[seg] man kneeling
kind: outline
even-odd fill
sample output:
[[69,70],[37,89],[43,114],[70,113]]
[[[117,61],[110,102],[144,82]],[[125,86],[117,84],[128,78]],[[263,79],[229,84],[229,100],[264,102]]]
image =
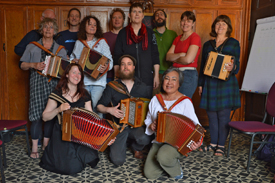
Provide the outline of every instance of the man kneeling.
[[[151,98],[151,93],[147,89],[146,84],[140,81],[140,79],[134,76],[136,62],[135,58],[129,55],[124,55],[118,60],[119,66],[119,79],[116,81],[112,81],[112,82],[120,85],[122,89],[125,93],[118,91],[109,84],[106,87],[101,98],[98,103],[97,106],[98,111],[105,114],[107,113],[111,114],[114,118],[114,120],[118,125],[122,126],[122,124],[119,124],[119,119],[124,117],[124,112],[118,108],[120,108],[120,101],[124,99],[129,98],[129,95],[133,97]],[[131,146],[134,152],[134,156],[139,159],[143,158],[142,150],[146,145],[150,143],[150,136],[145,134],[145,127],[131,128],[130,126],[126,126],[123,131],[116,136],[116,141],[110,147],[110,158],[113,163],[118,166],[122,165],[125,161],[127,144],[126,146],[127,139],[131,139]],[[113,107],[108,107],[110,101]]]

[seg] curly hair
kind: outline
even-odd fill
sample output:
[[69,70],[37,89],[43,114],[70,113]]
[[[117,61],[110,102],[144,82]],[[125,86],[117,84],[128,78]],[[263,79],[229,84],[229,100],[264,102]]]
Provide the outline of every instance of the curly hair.
[[84,40],[88,39],[87,38],[86,31],[86,27],[87,23],[90,23],[90,20],[91,18],[95,20],[96,22],[96,33],[94,35],[97,39],[102,38],[103,38],[103,32],[100,22],[96,17],[92,15],[87,15],[89,16],[84,17],[80,24],[78,35],[78,38]]
[[217,34],[215,30],[216,23],[220,22],[221,21],[225,22],[228,26],[226,34],[227,37],[231,37],[230,36],[232,32],[233,31],[231,22],[230,18],[226,15],[219,15],[214,21],[212,24],[211,29],[210,36],[215,37],[217,37]]
[[84,87],[84,73],[82,68],[79,64],[75,63],[72,63],[66,67],[65,71],[61,77],[61,78],[58,83],[56,87],[56,91],[57,90],[62,94],[67,93],[69,92],[68,83],[68,78],[67,76],[70,71],[72,67],[77,66],[81,74],[81,79],[77,86],[77,90],[74,96],[72,97],[79,95],[79,99],[80,98],[83,96],[85,96],[85,91],[86,91]]
[[110,14],[110,19],[112,19],[114,13],[116,12],[120,12],[122,14],[123,18],[124,21],[126,17],[125,18],[125,14],[123,10],[119,8],[115,8],[115,10],[114,8]]
[[39,24],[39,33],[42,34],[43,33],[43,29],[46,24],[48,24],[52,23],[53,25],[54,31],[54,33],[55,35],[58,31],[58,26],[56,20],[51,18],[44,18]]

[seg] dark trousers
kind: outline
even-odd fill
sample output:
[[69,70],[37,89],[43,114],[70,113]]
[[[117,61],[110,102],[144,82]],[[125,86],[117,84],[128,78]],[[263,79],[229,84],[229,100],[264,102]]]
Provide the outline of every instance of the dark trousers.
[[212,144],[216,144],[220,146],[224,146],[229,132],[229,127],[228,123],[230,122],[230,117],[231,109],[222,109],[224,110],[216,111],[206,111],[209,119],[209,125],[211,141]]
[[126,157],[127,139],[131,139],[132,141],[131,146],[134,151],[141,151],[145,146],[149,144],[151,140],[150,136],[146,135],[145,132],[145,127],[134,128],[126,127],[123,131],[116,136],[116,140],[115,141],[110,147],[110,158],[113,163],[118,166],[122,165],[125,161]]
[[41,118],[40,120],[32,121],[31,128],[31,136],[33,140],[34,140],[38,139],[42,137],[42,128],[43,122],[44,124],[44,137],[49,138],[51,137],[53,129],[54,121],[55,120],[52,120],[48,121],[44,123],[42,120]]

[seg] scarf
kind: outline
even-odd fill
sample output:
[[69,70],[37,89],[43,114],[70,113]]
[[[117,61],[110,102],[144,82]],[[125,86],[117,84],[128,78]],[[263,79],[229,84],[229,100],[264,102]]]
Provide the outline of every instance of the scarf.
[[138,36],[137,37],[130,23],[126,28],[127,44],[128,45],[130,45],[134,43],[132,42],[136,43],[140,43],[138,42],[142,41],[142,48],[143,50],[147,50],[148,46],[148,35],[147,30],[145,24],[142,23],[142,25],[140,31],[140,35]]

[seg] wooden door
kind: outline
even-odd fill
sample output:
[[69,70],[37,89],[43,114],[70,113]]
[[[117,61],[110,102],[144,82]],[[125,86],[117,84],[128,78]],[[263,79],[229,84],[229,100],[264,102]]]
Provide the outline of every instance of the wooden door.
[[[256,20],[259,19],[268,17],[273,16],[275,15],[275,1],[265,0],[252,0],[251,9],[250,33],[249,44],[249,52],[250,52],[255,32],[256,28]],[[245,94],[246,98],[245,113],[245,120],[257,120],[261,121],[263,118],[265,111],[265,105],[266,95],[251,93],[246,92]]]
[[1,13],[2,27],[4,27],[1,32],[1,41],[3,48],[1,51],[1,58],[0,63],[1,67],[1,102],[1,111],[1,119],[17,119],[28,120],[28,113],[29,91],[29,72],[19,69],[19,64],[20,57],[14,53],[14,47],[23,37],[27,32],[27,12],[26,7],[18,6],[10,6],[2,6]]

